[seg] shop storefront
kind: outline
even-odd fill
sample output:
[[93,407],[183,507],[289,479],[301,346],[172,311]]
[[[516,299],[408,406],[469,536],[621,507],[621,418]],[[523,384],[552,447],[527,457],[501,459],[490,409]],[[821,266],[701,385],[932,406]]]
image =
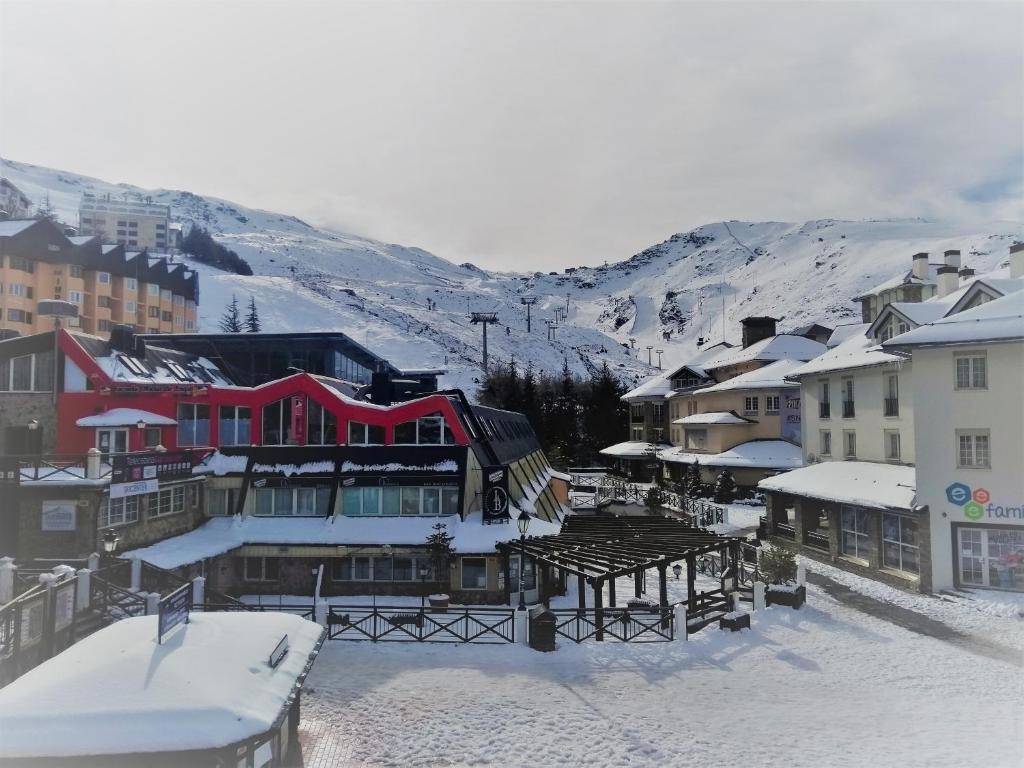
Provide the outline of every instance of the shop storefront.
[[1024,526],[1016,527],[976,524],[953,524],[954,556],[954,567],[959,586],[1024,591]]

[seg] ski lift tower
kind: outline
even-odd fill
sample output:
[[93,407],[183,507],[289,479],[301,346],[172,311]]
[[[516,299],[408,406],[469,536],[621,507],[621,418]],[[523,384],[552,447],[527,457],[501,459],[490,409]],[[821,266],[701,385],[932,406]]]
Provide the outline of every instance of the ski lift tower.
[[657,368],[660,370],[662,369],[662,356],[664,353],[664,349],[655,349],[654,351],[658,358]]
[[531,334],[531,308],[538,300],[536,296],[528,295],[520,298],[520,303],[526,307],[527,315],[527,332]]
[[488,373],[488,360],[487,329],[488,325],[498,322],[497,314],[493,312],[471,312],[470,319],[472,324],[482,324],[483,328],[482,333],[482,365],[484,373]]

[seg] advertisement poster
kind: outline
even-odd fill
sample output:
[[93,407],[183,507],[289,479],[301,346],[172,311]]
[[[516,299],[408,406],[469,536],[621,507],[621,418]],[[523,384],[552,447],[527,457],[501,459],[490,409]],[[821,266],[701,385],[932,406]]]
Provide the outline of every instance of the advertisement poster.
[[55,501],[42,501],[41,522],[41,531],[74,531],[76,527],[77,502],[73,500],[67,500]]

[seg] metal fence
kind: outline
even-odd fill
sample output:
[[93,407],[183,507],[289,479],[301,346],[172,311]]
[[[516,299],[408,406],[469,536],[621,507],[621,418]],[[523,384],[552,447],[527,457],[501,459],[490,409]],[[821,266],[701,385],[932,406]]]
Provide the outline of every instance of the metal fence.
[[515,642],[515,609],[500,607],[474,607],[448,608],[441,612],[431,608],[402,606],[330,605],[327,617],[329,640],[362,640],[396,642],[421,642],[498,644]]
[[620,608],[555,609],[550,612],[556,616],[555,629],[556,636],[578,643],[588,640],[615,640],[623,642],[660,642],[673,640],[674,626],[673,610],[669,607],[656,607]]

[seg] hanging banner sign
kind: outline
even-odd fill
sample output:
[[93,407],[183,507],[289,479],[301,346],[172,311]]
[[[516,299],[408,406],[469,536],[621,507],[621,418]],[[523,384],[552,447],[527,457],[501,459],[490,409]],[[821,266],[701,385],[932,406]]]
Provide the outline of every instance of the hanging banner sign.
[[188,454],[181,452],[154,452],[123,454],[112,454],[111,459],[111,484],[128,483],[157,479],[165,482],[192,477],[192,460]]
[[484,523],[509,522],[509,496],[508,467],[497,465],[483,468],[484,481],[483,488],[483,501],[482,506]]
[[297,395],[292,396],[291,419],[291,436],[294,444],[303,445],[306,441],[306,399],[304,395]]

